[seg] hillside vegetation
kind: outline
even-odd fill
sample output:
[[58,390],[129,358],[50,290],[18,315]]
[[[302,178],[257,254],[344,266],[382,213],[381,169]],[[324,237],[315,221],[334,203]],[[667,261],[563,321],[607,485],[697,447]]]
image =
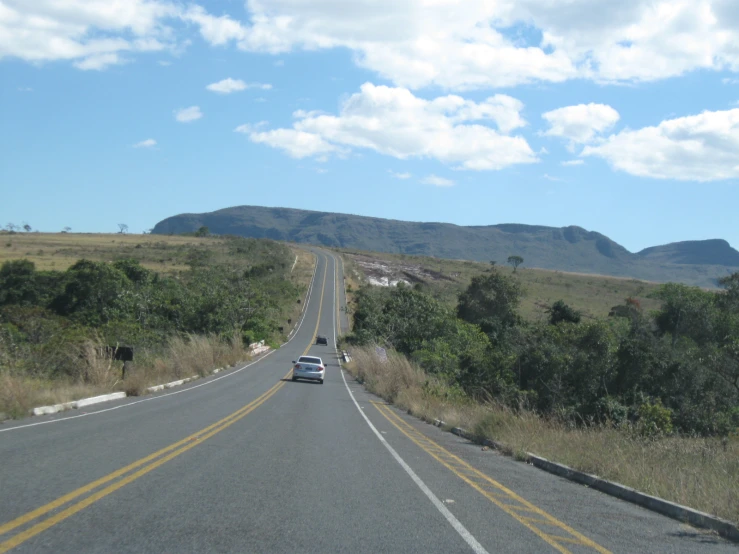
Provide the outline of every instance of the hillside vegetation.
[[649,296],[660,304],[658,310],[646,311],[637,298],[629,297],[612,310],[613,317],[586,318],[561,298],[548,305],[545,318],[526,320],[520,310],[523,287],[518,273],[512,275],[494,267],[473,277],[452,304],[440,300],[422,283],[384,287],[365,285],[353,294],[353,333],[347,340],[356,345],[380,344],[405,355],[459,394],[478,399],[493,399],[513,410],[528,410],[575,425],[595,424],[634,427],[645,435],[678,433],[708,435],[728,435],[739,431],[739,272],[722,281],[725,290],[719,293],[673,283],[658,286]]
[[[659,289],[660,284],[632,279],[527,268],[522,266],[516,269],[516,277],[521,284],[522,291],[519,312],[527,321],[539,321],[548,319],[547,311],[555,301],[562,300],[580,312],[585,319],[606,318],[613,307],[622,304],[625,298],[633,298],[639,301],[644,310],[649,311],[659,308],[660,302],[651,295]],[[491,271],[491,265],[487,263],[396,254],[386,254],[339,249],[345,260],[345,271],[356,283],[367,282],[387,284],[401,282],[413,285],[419,284],[431,295],[451,308],[455,307],[460,293],[467,287],[474,276]],[[496,269],[506,275],[513,275],[513,267],[495,264]]]
[[[126,390],[137,393],[150,381],[170,377],[181,378],[248,358],[248,345],[262,340],[276,344],[289,332],[289,320],[296,321],[301,305],[297,301],[305,294],[312,271],[313,255],[273,241],[232,237],[211,238],[107,235],[2,234],[4,261],[0,267],[0,412],[20,416],[41,397],[54,396],[64,388],[74,395],[87,391]],[[132,373],[122,380],[121,363],[106,359],[103,346],[133,346],[135,355]]]
[[[590,275],[579,275],[461,261],[343,250],[354,331],[345,338],[353,360],[348,369],[373,392],[425,421],[441,420],[443,427],[462,426],[480,439],[493,439],[506,453],[524,461],[528,452],[739,523],[739,272],[722,280],[719,292],[674,283],[660,284]],[[386,356],[378,356],[376,345],[386,348]]]
[[625,277],[662,282],[670,281],[715,288],[717,279],[739,270],[739,253],[724,240],[692,241],[659,246],[634,254],[604,235],[573,226],[559,228],[533,225],[511,224],[466,227],[444,223],[420,223],[325,212],[251,206],[239,206],[202,214],[180,214],[157,223],[152,232],[162,235],[192,232],[205,225],[214,233],[281,240],[330,247],[368,251],[419,255],[487,262],[493,260],[502,265],[511,254],[523,257],[526,266],[564,271]]

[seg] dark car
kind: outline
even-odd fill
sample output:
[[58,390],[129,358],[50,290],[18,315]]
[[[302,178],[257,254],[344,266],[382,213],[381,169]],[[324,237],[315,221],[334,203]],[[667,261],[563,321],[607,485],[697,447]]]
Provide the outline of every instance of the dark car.
[[327,337],[321,335],[317,335],[316,340],[316,344],[319,344],[328,345],[328,341]]

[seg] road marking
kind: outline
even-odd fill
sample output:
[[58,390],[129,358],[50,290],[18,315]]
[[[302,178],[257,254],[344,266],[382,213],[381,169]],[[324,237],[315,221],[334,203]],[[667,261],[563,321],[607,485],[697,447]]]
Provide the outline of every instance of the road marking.
[[[358,411],[375,435],[421,490],[438,510],[476,554],[489,554],[485,549],[462,524],[434,494],[420,478],[390,445],[365,414],[360,407],[347,383],[343,370],[339,368],[345,387]],[[333,327],[334,335],[334,341],[335,351],[338,357],[339,352],[336,346],[336,338],[337,322],[335,318]],[[339,358],[339,366],[341,366],[341,359]],[[335,264],[337,258],[333,258]],[[334,312],[334,318],[336,317],[336,312]],[[333,285],[336,287],[336,280]],[[338,295],[334,295],[335,300]]]
[[[333,329],[333,342],[335,351],[337,355],[337,360],[341,373],[341,358],[338,352],[337,339],[337,325],[339,336],[340,334],[340,320],[337,319],[338,307],[337,308],[333,315],[334,320],[332,325]],[[334,301],[340,301],[338,294],[337,287],[337,283],[335,279],[334,284]],[[336,258],[332,257],[334,261],[335,269],[336,267]]]
[[[534,505],[439,445],[399,417],[387,406],[373,401],[371,402],[386,419],[408,438],[452,472],[475,489],[558,551],[567,554],[571,553],[559,542],[564,542],[590,548],[602,554],[611,554],[609,551]],[[537,527],[537,524],[556,527],[571,536],[564,537],[553,535]],[[520,515],[516,510],[523,510],[537,514],[537,518]]]
[[321,289],[321,295],[319,303],[319,309],[318,316],[316,322],[316,326],[314,330],[312,338],[307,347],[304,351],[302,355],[305,356],[308,352],[315,342],[318,332],[322,310],[325,287],[327,272],[327,258],[324,264],[324,275],[322,284]]
[[417,475],[396,451],[392,447],[375,427],[361,409],[347,383],[343,371],[341,371],[342,378],[352,400],[359,412],[375,435],[421,490],[429,499],[436,508],[451,525],[476,554],[488,554],[486,550],[462,524],[434,494],[422,480]]
[[[339,285],[338,258],[332,255],[334,263],[334,285],[335,307],[335,321],[334,326],[338,331],[338,336],[341,337],[340,300]],[[336,336],[334,339],[334,344],[336,344]]]
[[[262,361],[278,350],[273,350],[258,359],[236,370],[231,371],[221,376],[199,384],[176,391],[147,398],[135,401],[109,408],[62,418],[37,422],[0,429],[0,433],[13,431],[26,428],[72,420],[79,418],[91,416],[136,405],[145,402],[162,399],[173,395],[185,393],[232,376]],[[296,328],[293,335],[284,343],[280,345],[280,348],[293,340],[302,326],[307,312],[314,285],[318,262],[316,261],[313,278],[305,301],[306,307]]]
[[[252,402],[219,421],[171,445],[59,498],[12,521],[0,526],[0,535],[5,534],[39,517],[104,484],[114,480],[137,468],[145,466],[134,473],[37,524],[0,544],[0,554],[6,552],[95,502],[196,446],[205,440],[224,430],[250,413],[271,397],[286,384],[281,380]],[[171,452],[163,457],[167,452]]]
[[[0,526],[0,537],[40,517],[105,484],[115,480],[138,468],[138,470],[125,477],[10,538],[0,544],[0,554],[4,553],[64,520],[187,451],[235,423],[263,404],[285,385],[285,381],[281,380],[258,398],[233,413],[203,429],[160,450],[73,491],[51,502]],[[305,351],[306,354],[315,340],[321,315],[327,271],[325,263],[321,295],[317,322],[312,339]],[[283,379],[287,379],[291,372],[290,369]]]

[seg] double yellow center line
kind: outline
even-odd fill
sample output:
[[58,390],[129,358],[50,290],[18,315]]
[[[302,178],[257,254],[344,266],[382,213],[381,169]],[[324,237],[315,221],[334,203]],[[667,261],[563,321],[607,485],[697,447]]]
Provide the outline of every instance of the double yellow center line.
[[[27,525],[40,518],[101,487],[106,486],[49,517],[31,526],[0,543],[0,554],[7,552],[96,502],[184,453],[237,422],[263,404],[285,385],[285,379],[291,374],[290,370],[285,377],[256,399],[226,417],[187,437],[69,493],[51,502],[0,526],[0,537]],[[327,269],[324,264],[324,274],[317,321],[312,340],[303,353],[307,353],[315,339],[321,317]]]
[[569,554],[570,550],[564,545],[570,545],[595,551],[601,554],[611,554],[608,550],[552,516],[452,453],[445,449],[403,420],[386,405],[373,401],[371,402],[384,417],[405,436],[457,476],[505,512],[530,530],[555,549],[563,554]]
[[274,395],[286,382],[280,381],[258,398],[225,418],[177,442],[67,494],[0,527],[0,536],[10,532],[45,515],[54,510],[108,483],[113,483],[65,509],[0,543],[0,554],[4,553],[40,533],[73,515],[92,504],[198,445],[203,441],[224,430],[250,413]]

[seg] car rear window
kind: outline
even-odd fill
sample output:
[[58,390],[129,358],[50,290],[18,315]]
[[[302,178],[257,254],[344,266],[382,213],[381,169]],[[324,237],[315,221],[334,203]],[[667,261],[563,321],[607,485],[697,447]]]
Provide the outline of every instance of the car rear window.
[[316,364],[320,365],[321,364],[321,360],[320,358],[301,356],[298,361],[304,363],[312,364]]

